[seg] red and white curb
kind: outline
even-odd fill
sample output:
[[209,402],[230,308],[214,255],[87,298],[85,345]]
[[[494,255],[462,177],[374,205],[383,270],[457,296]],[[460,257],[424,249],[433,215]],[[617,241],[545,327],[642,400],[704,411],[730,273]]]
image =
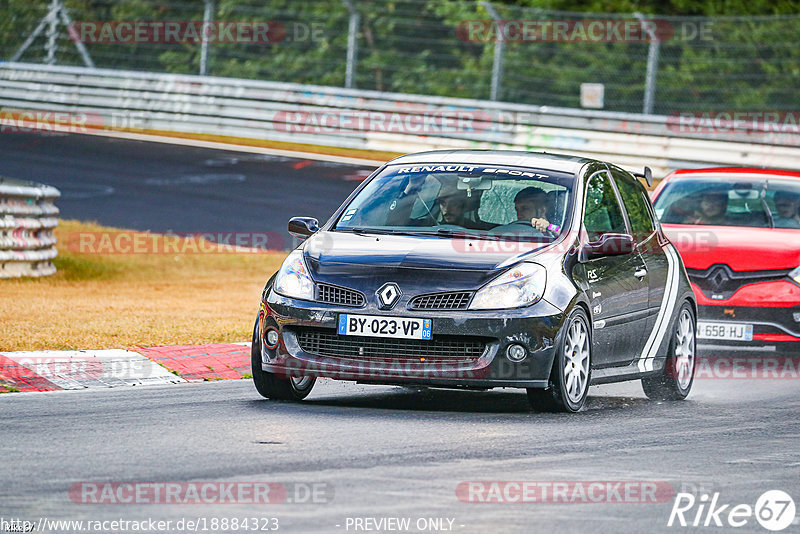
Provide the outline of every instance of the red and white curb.
[[221,343],[206,345],[182,345],[142,348],[131,350],[114,349],[108,350],[0,352],[0,392],[22,392],[173,384],[187,382],[241,378],[250,371],[250,343]]

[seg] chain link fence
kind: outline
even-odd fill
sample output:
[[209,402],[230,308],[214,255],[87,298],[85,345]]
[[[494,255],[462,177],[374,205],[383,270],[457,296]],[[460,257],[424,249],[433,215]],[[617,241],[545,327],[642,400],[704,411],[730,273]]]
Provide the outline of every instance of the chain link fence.
[[554,12],[486,2],[451,2],[439,0],[308,0],[303,2],[248,0],[126,0],[98,2],[86,0],[0,0],[0,56],[3,60],[257,79],[418,94],[497,100],[507,102],[575,108],[590,107],[612,111],[670,114],[690,110],[795,110],[800,83],[800,49],[794,45],[800,16],[694,18],[662,17],[658,15]]

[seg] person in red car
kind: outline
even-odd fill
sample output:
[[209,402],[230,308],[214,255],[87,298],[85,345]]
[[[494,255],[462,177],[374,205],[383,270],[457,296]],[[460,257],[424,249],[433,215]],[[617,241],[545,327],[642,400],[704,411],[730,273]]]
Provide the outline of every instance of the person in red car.
[[708,190],[703,192],[701,198],[699,205],[699,209],[685,222],[689,224],[718,225],[725,225],[728,221],[727,217],[728,195],[727,190],[722,189],[718,190]]
[[777,212],[774,219],[774,224],[776,228],[800,228],[800,196],[791,193],[787,191],[777,191],[774,197],[774,201]]

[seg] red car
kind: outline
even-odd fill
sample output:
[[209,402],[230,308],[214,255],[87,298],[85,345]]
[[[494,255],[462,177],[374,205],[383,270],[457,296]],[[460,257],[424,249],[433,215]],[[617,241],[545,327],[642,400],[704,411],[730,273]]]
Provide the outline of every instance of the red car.
[[756,347],[774,345],[780,353],[800,354],[800,172],[746,168],[708,168],[676,171],[666,177],[653,192],[653,203],[664,230],[683,258],[698,304],[699,312],[697,334],[698,341],[707,344]]

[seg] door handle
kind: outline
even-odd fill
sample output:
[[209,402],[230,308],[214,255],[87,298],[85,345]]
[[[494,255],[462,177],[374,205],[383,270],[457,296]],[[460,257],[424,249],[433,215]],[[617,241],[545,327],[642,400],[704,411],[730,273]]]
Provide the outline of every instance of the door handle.
[[642,280],[647,274],[647,269],[642,267],[643,268],[639,268],[635,271],[634,275],[637,279]]

